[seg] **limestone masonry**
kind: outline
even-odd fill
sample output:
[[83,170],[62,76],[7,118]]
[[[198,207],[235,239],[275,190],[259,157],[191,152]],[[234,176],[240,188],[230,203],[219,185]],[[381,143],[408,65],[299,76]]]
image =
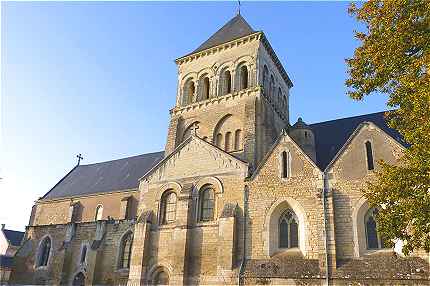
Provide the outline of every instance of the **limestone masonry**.
[[383,112],[307,125],[302,119],[289,123],[289,94],[293,84],[263,32],[253,30],[239,13],[192,53],[177,59],[178,85],[175,105],[170,111],[171,118],[164,151],[88,165],[77,165],[46,194],[35,202],[23,241],[14,258],[9,280],[0,283],[20,284],[115,285],[255,285],[429,285],[429,254],[419,250],[408,258],[393,250],[393,242],[385,240],[378,232],[375,218],[378,210],[369,207],[362,193],[366,181],[373,178],[380,159],[396,165],[406,146],[399,134],[386,125]]

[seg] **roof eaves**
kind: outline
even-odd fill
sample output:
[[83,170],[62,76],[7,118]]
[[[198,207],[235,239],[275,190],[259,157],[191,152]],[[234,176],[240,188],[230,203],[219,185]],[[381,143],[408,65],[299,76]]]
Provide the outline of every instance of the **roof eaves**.
[[240,162],[241,163],[248,166],[248,163],[228,153],[216,146],[204,140],[197,136],[193,135],[192,135],[178,145],[169,155],[159,162],[139,179],[139,181],[143,180],[144,179],[148,176],[152,174],[156,169],[170,158],[175,154],[193,139],[196,139],[207,144],[213,148],[215,148],[220,151],[221,151],[233,159]]
[[292,143],[299,151],[305,158],[307,158],[310,163],[321,172],[323,171],[317,166],[317,165],[302,149],[285,130],[286,129],[283,129],[278,137],[275,141],[271,146],[269,150],[258,165],[253,174],[246,180],[250,181],[254,180],[268,159],[272,154],[284,136],[290,139]]
[[76,168],[80,166],[81,165],[77,165],[75,166],[61,179],[46,193],[40,198],[39,199],[39,200],[43,200],[51,191],[55,189],[55,187],[56,187],[70,175]]
[[263,34],[263,32],[261,31],[256,31],[254,32],[249,34],[241,37],[236,38],[226,42],[210,47],[207,48],[199,51],[194,51],[190,53],[176,59],[175,58],[175,63],[179,64],[179,61],[183,60],[189,57],[194,55],[197,56],[197,55],[206,53],[209,50],[215,50],[221,47],[222,46],[227,46],[232,44],[232,43],[241,41],[246,38],[255,36]]

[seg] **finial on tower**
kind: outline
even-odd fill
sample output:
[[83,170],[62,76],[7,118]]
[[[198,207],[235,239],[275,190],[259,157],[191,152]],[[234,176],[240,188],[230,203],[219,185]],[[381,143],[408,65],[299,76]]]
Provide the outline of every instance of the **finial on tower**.
[[241,13],[240,12],[241,4],[240,0],[238,0],[238,10],[237,14],[240,15]]

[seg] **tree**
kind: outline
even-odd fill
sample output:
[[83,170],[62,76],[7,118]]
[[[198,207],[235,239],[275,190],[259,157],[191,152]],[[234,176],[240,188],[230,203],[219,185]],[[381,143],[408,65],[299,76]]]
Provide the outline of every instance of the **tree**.
[[364,31],[355,31],[355,36],[360,42],[360,46],[356,49],[352,58],[346,60],[349,77],[345,83],[349,87],[348,94],[351,98],[358,100],[375,93],[381,93],[389,95],[387,105],[394,110],[386,113],[386,119],[389,126],[399,131],[408,147],[405,151],[399,163],[395,165],[390,165],[382,161],[378,162],[381,167],[377,173],[375,179],[368,183],[368,189],[363,191],[371,206],[380,208],[377,219],[379,230],[386,239],[400,239],[404,241],[403,251],[406,255],[413,250],[424,249],[430,252],[430,1],[426,0],[372,0],[357,6],[351,3],[348,12],[364,25]]

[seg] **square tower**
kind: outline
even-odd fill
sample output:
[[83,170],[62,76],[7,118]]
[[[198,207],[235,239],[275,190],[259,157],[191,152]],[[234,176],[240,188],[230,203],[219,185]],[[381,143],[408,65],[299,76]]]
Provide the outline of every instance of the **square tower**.
[[166,147],[166,156],[170,153],[189,136],[193,133],[207,141],[255,166],[262,158],[283,128],[289,125],[289,93],[292,83],[282,65],[262,32],[253,30],[239,13],[227,23],[194,51],[176,60],[178,68],[178,83],[175,107],[170,111],[171,116]]

